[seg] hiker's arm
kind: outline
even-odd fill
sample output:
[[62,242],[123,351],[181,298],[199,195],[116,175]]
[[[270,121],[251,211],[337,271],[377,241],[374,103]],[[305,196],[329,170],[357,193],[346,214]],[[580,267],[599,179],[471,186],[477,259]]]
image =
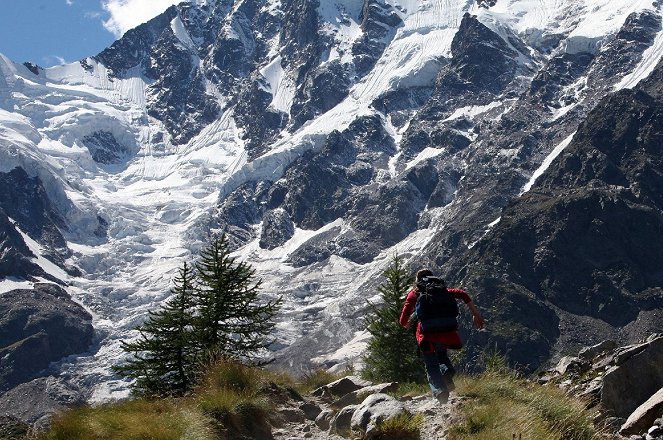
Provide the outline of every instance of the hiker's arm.
[[480,329],[484,328],[485,324],[485,322],[475,304],[471,301],[467,303],[466,303],[473,317],[473,322],[475,326],[479,329]]
[[400,316],[399,323],[403,328],[408,328],[409,322],[410,317],[414,311],[416,303],[416,294],[412,290],[407,296]]

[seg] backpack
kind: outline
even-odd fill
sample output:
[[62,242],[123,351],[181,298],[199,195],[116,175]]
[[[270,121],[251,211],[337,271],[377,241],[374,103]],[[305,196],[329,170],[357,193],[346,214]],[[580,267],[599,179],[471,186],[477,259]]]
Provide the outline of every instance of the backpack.
[[459,311],[456,300],[447,289],[443,279],[431,276],[423,278],[417,285],[417,289],[419,293],[416,303],[415,310],[416,314],[421,326],[422,334],[454,331],[458,329],[458,323],[457,318]]

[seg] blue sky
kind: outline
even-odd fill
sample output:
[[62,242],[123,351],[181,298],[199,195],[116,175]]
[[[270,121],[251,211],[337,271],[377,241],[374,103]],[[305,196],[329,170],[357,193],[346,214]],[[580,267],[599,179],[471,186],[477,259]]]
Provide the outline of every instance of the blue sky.
[[178,0],[0,0],[0,52],[16,62],[30,61],[44,67],[48,67],[65,62],[72,62],[98,53],[110,45],[127,30],[157,15]]

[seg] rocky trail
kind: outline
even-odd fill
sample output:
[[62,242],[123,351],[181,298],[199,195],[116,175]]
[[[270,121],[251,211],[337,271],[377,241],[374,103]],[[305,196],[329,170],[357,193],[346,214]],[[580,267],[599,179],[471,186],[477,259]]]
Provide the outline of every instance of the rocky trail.
[[[318,389],[310,399],[298,403],[291,401],[281,406],[278,411],[284,423],[272,432],[275,440],[301,440],[305,439],[320,440],[340,440],[351,438],[352,433],[370,439],[374,434],[377,421],[402,414],[419,415],[423,417],[422,428],[420,432],[421,440],[437,440],[444,439],[455,407],[464,399],[452,392],[448,403],[442,404],[428,394],[395,398],[383,392],[397,389],[398,384],[392,383],[373,385],[351,375]],[[352,388],[357,388],[339,398],[334,398],[334,395]]]

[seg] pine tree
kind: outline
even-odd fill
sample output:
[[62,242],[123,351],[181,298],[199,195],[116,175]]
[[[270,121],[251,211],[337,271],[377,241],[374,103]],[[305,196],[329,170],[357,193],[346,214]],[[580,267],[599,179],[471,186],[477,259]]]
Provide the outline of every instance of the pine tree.
[[267,339],[275,324],[273,320],[281,302],[280,298],[274,301],[259,301],[260,280],[255,281],[255,270],[249,265],[231,257],[226,237],[224,233],[201,251],[200,258],[196,265],[197,275],[196,298],[197,318],[195,322],[196,339],[209,361],[222,356],[239,360],[252,362],[257,364],[265,363],[259,360],[265,349],[272,341]]
[[185,261],[173,281],[172,296],[158,312],[150,312],[147,320],[137,329],[140,335],[136,341],[130,342],[122,341],[123,350],[133,355],[124,365],[116,368],[119,373],[135,380],[133,390],[135,394],[147,396],[178,396],[188,393],[195,381],[198,362],[197,348],[192,339],[193,305],[193,270]]
[[364,368],[361,374],[368,379],[376,381],[419,382],[425,380],[423,362],[418,358],[416,341],[413,332],[400,326],[399,319],[406,295],[413,281],[406,271],[401,258],[397,254],[383,274],[387,281],[377,288],[383,303],[379,305],[370,304],[371,311],[366,320],[367,330],[371,336],[364,357]]

